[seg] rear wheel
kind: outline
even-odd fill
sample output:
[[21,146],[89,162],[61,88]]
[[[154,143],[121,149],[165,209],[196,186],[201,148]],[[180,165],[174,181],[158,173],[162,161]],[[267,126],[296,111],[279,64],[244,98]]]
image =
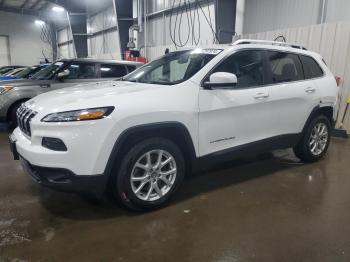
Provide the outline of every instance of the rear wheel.
[[331,126],[330,122],[328,118],[322,115],[316,117],[311,121],[304,134],[301,140],[295,148],[294,146],[294,152],[298,158],[305,162],[315,162],[323,158],[327,151],[330,143],[330,136]]
[[185,168],[183,155],[180,149],[170,140],[163,138],[153,138],[142,141],[131,148],[122,160],[120,167],[115,177],[112,181],[112,188],[114,197],[128,208],[136,210],[148,210],[157,208],[165,204],[178,188],[183,180],[185,173]]

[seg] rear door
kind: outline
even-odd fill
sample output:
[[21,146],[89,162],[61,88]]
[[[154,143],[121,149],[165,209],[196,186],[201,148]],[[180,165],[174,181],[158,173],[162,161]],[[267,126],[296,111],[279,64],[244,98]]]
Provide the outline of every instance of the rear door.
[[270,132],[275,136],[290,134],[296,134],[301,132],[303,128],[307,118],[310,114],[312,110],[317,104],[317,89],[314,82],[310,79],[305,79],[303,67],[301,60],[298,54],[280,51],[267,51],[267,59],[269,63],[270,83],[271,126]]

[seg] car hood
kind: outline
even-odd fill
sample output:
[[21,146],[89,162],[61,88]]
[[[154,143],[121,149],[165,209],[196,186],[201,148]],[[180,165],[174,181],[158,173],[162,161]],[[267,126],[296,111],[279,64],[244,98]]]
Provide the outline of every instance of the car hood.
[[8,80],[2,81],[0,78],[0,85],[11,85],[15,87],[28,86],[33,86],[53,83],[52,82],[52,80],[40,80],[22,79]]
[[110,81],[106,82],[100,82],[96,83],[82,84],[72,87],[60,89],[42,94],[34,98],[27,102],[27,105],[36,111],[41,111],[41,110],[57,112],[63,110],[70,110],[103,106],[112,106],[125,95],[133,93],[145,92],[159,88],[164,88],[164,85],[145,84],[122,81]]

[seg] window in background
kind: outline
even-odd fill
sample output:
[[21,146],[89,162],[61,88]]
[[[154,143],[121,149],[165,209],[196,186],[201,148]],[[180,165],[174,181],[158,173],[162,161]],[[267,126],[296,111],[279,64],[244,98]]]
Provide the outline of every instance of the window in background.
[[78,63],[74,62],[66,69],[68,69],[70,73],[67,79],[89,79],[96,78],[96,75],[95,64],[89,63]]
[[124,65],[106,64],[101,64],[101,69],[100,67],[101,74],[101,78],[117,78],[125,76],[127,74],[127,70],[125,66]]

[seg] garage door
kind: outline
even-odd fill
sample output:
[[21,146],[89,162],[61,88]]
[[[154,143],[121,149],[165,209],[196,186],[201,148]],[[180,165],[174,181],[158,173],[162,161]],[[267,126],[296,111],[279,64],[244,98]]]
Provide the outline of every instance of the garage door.
[[8,36],[0,36],[0,66],[5,66],[10,65],[10,60],[9,45],[9,41]]

